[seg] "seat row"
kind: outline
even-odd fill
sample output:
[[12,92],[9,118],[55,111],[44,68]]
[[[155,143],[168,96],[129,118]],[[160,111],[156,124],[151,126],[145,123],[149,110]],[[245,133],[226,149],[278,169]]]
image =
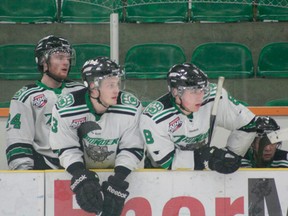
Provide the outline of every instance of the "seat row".
[[77,23],[86,23],[109,22],[111,12],[119,13],[119,20],[123,22],[195,22],[199,21],[220,22],[254,21],[252,20],[262,21],[269,20],[288,21],[288,1],[277,1],[261,0],[255,1],[251,0],[239,1],[200,1],[190,2],[185,0],[181,1],[161,0],[153,0],[148,2],[143,0],[108,0],[104,1],[94,0],[39,0],[35,4],[35,0],[28,0],[24,1],[20,0],[2,0],[0,6],[0,22],[42,23],[48,22]]
[[[288,78],[288,42],[276,42],[268,44],[261,49],[258,61],[257,66],[254,70],[254,65],[251,50],[246,46],[240,43],[224,42],[211,42],[198,45],[193,51],[191,58],[187,59],[183,49],[179,45],[173,44],[156,43],[138,44],[131,47],[126,53],[124,65],[127,79],[164,79],[170,67],[176,64],[190,61],[206,72],[209,78],[216,79],[220,76],[236,79],[241,78],[263,77],[270,78]],[[8,44],[0,46],[0,79],[12,80],[31,79],[38,79],[40,75],[37,69],[36,63],[34,61],[34,49],[35,45],[29,44]],[[76,53],[69,76],[73,79],[81,79],[80,72],[83,63],[88,59],[94,58],[98,56],[110,56],[110,46],[103,44],[74,44],[75,53]]]

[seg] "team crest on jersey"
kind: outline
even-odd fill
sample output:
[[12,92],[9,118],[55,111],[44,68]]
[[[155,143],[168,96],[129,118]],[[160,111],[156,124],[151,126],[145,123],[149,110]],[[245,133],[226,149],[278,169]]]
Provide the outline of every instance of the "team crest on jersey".
[[18,91],[17,91],[13,97],[13,99],[17,100],[22,94],[24,92],[29,88],[25,86],[25,87],[22,88]]
[[74,119],[71,124],[70,127],[74,129],[78,129],[76,128],[80,127],[81,124],[85,122],[86,122],[86,117],[85,117],[78,119]]
[[157,101],[153,101],[155,102],[152,102],[148,105],[144,111],[144,113],[150,114],[152,116],[159,112],[163,110],[164,108],[163,104]]
[[68,94],[68,95],[63,96],[58,99],[57,104],[56,104],[58,108],[62,108],[71,106],[74,102],[74,98],[72,94]]
[[108,146],[100,146],[90,145],[86,147],[85,150],[87,154],[87,156],[95,162],[102,162],[110,155],[114,153],[114,151],[110,151],[108,150]]
[[34,97],[33,96],[33,100],[32,103],[34,107],[40,108],[44,107],[47,103],[47,101],[48,101],[46,96],[43,94],[39,94],[41,95],[38,95]]
[[121,96],[121,100],[122,104],[131,105],[137,107],[139,103],[139,102],[135,96],[129,93],[123,93]]
[[176,118],[169,123],[169,132],[173,133],[174,132],[182,126],[183,122],[183,121],[180,120],[180,117],[178,117]]
[[110,139],[106,139],[98,138],[97,136],[99,135],[97,131],[90,131],[85,137],[84,135],[83,143],[85,151],[88,157],[89,158],[95,162],[103,162],[107,157],[115,152],[116,151],[109,151],[109,150],[108,146],[117,145],[119,144],[120,138]]

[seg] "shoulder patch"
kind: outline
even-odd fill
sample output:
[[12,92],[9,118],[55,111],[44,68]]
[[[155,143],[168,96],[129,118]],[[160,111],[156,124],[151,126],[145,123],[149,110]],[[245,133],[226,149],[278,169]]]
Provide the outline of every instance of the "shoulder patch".
[[143,114],[150,114],[148,115],[152,116],[158,113],[159,112],[160,112],[164,109],[164,105],[160,102],[158,101],[154,101],[152,102],[144,109]]
[[71,106],[75,102],[74,99],[73,95],[71,93],[60,97],[57,102],[56,105],[58,108],[62,108]]
[[140,102],[139,101],[133,94],[125,92],[124,91],[121,95],[121,98],[120,99],[122,104],[127,105],[131,105],[135,107],[138,107]]

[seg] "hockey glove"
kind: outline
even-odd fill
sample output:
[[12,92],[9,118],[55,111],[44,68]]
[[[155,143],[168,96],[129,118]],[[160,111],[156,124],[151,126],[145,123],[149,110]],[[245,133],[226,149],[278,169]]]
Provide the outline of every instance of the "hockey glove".
[[82,209],[88,212],[93,213],[99,214],[102,212],[103,200],[103,195],[99,181],[98,175],[94,172],[87,170],[81,170],[74,173],[73,172],[73,176],[71,180],[71,185],[70,187],[72,191],[76,194],[76,198],[77,202]]
[[218,148],[213,146],[214,147],[204,147],[202,151],[202,154],[204,158],[208,159],[208,168],[216,171],[223,174],[227,174],[235,172],[240,167],[241,163],[241,157],[229,150],[225,148],[221,149]]
[[120,179],[119,179],[114,176],[109,176],[108,181],[104,181],[102,185],[102,188],[104,195],[103,213],[102,216],[120,216],[124,206],[125,201],[129,194],[127,190],[128,186],[129,188],[129,183]]

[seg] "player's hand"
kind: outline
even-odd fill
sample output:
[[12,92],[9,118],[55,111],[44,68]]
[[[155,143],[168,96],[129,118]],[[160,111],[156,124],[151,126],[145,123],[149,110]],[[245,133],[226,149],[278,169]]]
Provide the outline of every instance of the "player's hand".
[[216,171],[223,174],[227,174],[235,172],[240,167],[241,163],[241,157],[236,154],[233,152],[225,148],[221,149],[218,148],[213,146],[214,147],[204,147],[201,154],[205,155],[205,158],[208,158],[208,168]]
[[82,170],[74,173],[73,172],[73,176],[71,180],[71,185],[70,187],[72,191],[76,194],[76,199],[79,206],[84,210],[88,212],[99,214],[102,212],[103,202],[103,194],[101,190],[101,187],[99,183],[99,179],[98,175],[94,172],[87,170]]
[[108,181],[104,181],[102,185],[102,188],[104,195],[103,214],[100,216],[120,216],[124,206],[125,201],[129,194],[127,190],[128,186],[129,188],[129,183],[125,181],[119,179],[114,176],[109,176]]

